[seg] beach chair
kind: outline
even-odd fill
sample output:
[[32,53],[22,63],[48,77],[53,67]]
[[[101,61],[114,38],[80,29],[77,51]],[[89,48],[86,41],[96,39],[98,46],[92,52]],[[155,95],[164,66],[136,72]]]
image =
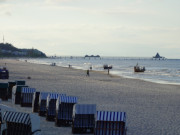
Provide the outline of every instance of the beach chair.
[[0,68],[0,79],[9,79],[9,71],[4,67],[2,68]]
[[110,135],[126,135],[126,113],[124,112],[117,112],[101,111],[97,111],[96,126],[95,131],[95,135],[105,135],[103,134]]
[[8,83],[0,83],[0,98],[3,100],[8,100]]
[[8,99],[12,99],[12,90],[13,86],[17,85],[16,84],[16,82],[8,82]]
[[77,103],[77,97],[69,96],[59,96],[56,102],[56,110],[55,125],[58,126],[68,126],[72,125],[72,119],[73,105]]
[[3,126],[4,124],[2,131],[2,135],[40,135],[41,132],[40,127],[40,120],[39,116],[38,116],[34,114],[25,113],[12,111],[7,111],[3,113],[5,114],[4,115],[2,120]]
[[38,91],[34,92],[33,96],[32,105],[32,112],[38,112],[39,104],[39,98],[40,92],[36,92]]
[[21,100],[21,91],[22,87],[29,87],[25,85],[15,85],[14,87],[13,85],[12,96],[12,103],[15,104],[20,104]]
[[39,116],[45,116],[46,112],[46,109],[47,97],[49,93],[50,92],[40,92],[39,99],[39,106],[38,110]]
[[23,80],[16,80],[15,83],[16,81],[16,85],[26,85],[26,82]]
[[73,111],[72,120],[73,118],[72,125],[72,133],[74,134],[79,133],[77,134],[84,133],[94,133],[95,123],[96,107],[96,105],[94,104],[75,104],[73,107]]
[[35,88],[23,87],[22,86],[21,93],[21,106],[24,107],[32,107],[32,105],[33,95],[36,90]]
[[49,93],[47,98],[46,111],[46,120],[49,121],[54,121],[56,114],[56,102],[58,98],[58,96],[67,96],[65,94],[53,93]]
[[0,135],[2,135],[2,130],[1,129],[3,129],[4,125],[2,123],[4,122],[2,121],[4,114],[4,112],[9,111],[17,111],[15,109],[5,105],[1,104],[0,103]]

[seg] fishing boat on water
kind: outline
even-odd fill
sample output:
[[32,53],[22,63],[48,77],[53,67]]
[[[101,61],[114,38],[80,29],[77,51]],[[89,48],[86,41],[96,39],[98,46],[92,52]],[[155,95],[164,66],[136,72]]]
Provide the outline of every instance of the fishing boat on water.
[[134,72],[144,72],[145,71],[145,67],[144,66],[142,67],[138,65],[138,62],[135,67],[134,65]]
[[112,69],[112,65],[108,65],[106,64],[102,67],[105,69]]

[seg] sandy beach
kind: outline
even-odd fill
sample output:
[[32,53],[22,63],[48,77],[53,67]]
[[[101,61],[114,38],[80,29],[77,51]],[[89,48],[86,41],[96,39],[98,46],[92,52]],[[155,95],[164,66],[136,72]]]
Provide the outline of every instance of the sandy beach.
[[[0,82],[5,82],[19,80],[25,80],[27,85],[30,87],[36,88],[37,91],[41,91],[65,93],[67,95],[74,96],[78,96],[78,103],[95,104],[97,105],[97,110],[118,111],[126,112],[127,116],[126,124],[128,129],[127,132],[128,135],[180,135],[180,85],[161,84],[144,81],[142,80],[125,78],[116,76],[107,75],[106,73],[100,72],[91,71],[89,77],[86,76],[86,71],[70,68],[66,68],[55,66],[44,65],[34,64],[26,62],[22,62],[15,59],[0,59],[0,66],[4,66],[5,64],[9,71],[10,76],[9,80],[0,80]],[[55,127],[54,122],[47,122],[44,117],[41,117],[41,125],[42,135],[71,135],[71,127]],[[15,108],[19,111],[26,112],[32,112],[32,109],[25,107],[23,108],[18,105],[11,104],[11,100],[7,101],[2,101],[1,103]],[[32,79],[26,79],[29,75]]]

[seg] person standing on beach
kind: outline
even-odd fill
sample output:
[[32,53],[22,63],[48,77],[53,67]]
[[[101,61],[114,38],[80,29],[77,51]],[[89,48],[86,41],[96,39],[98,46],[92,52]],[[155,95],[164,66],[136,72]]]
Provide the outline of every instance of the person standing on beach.
[[89,68],[87,71],[87,75],[85,76],[89,76]]

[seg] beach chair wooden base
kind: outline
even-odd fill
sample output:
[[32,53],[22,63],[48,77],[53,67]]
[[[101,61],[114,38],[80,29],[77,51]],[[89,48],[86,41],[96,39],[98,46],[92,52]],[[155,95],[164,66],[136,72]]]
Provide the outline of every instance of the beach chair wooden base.
[[55,125],[59,127],[63,126],[67,127],[72,125],[72,120],[68,120],[60,119],[55,119]]
[[46,115],[46,120],[49,121],[55,121],[55,116],[53,115]]
[[35,108],[34,106],[33,111],[34,112],[38,112],[38,107]]
[[32,107],[32,103],[21,103],[21,107]]
[[94,134],[94,128],[87,128],[83,127],[85,128],[81,127],[82,128],[78,127],[74,127],[73,125],[72,129],[72,133],[75,134]]
[[46,116],[46,111],[39,111],[39,116]]
[[8,97],[7,96],[0,98],[4,101],[7,101],[8,99]]

